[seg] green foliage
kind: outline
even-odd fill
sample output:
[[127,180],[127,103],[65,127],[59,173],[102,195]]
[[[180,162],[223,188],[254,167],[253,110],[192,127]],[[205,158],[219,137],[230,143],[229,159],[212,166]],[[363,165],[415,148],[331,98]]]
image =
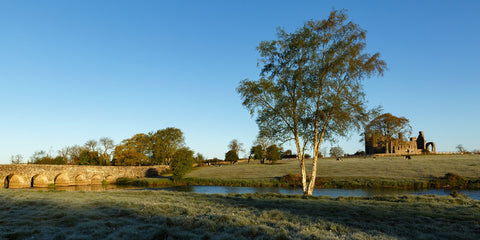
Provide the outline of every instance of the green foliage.
[[266,152],[266,159],[271,161],[273,164],[276,161],[281,159],[281,149],[276,145],[274,144],[267,147]]
[[252,157],[253,155],[253,159],[263,159],[265,158],[263,149],[261,145],[257,145],[252,147],[250,153]]
[[185,145],[182,131],[180,129],[169,127],[170,128],[163,129],[147,134],[142,133],[134,135],[132,138],[123,140],[119,145],[115,147],[114,156],[114,165],[145,165],[166,164],[170,164],[177,151]]
[[234,150],[232,150],[228,151],[225,155],[225,161],[228,161],[232,163],[238,161],[239,159],[238,155],[237,154]]
[[[309,143],[313,145],[314,169],[316,169],[316,161],[322,141],[337,136],[345,136],[353,129],[359,129],[367,118],[364,94],[361,83],[364,78],[383,73],[386,68],[385,62],[381,60],[378,53],[371,55],[363,52],[366,47],[365,37],[367,33],[356,24],[347,21],[347,17],[344,11],[332,11],[328,19],[320,21],[311,20],[307,22],[293,33],[288,33],[280,28],[278,32],[278,40],[262,41],[257,48],[261,56],[260,63],[262,69],[259,80],[242,80],[237,90],[242,98],[243,104],[252,114],[257,116],[257,123],[262,134],[271,137],[276,143],[294,139],[302,170],[302,177],[306,178],[304,157],[306,147]],[[313,188],[305,193],[311,195]]]
[[172,173],[172,178],[174,181],[178,181],[184,177],[192,168],[192,166],[194,162],[194,158],[193,156],[194,152],[188,148],[184,147],[179,149],[175,152],[175,153],[171,162],[170,166]]
[[61,165],[66,164],[66,163],[65,159],[61,156],[53,157],[45,152],[46,151],[36,151],[31,158],[31,162],[35,164],[46,164]]
[[98,152],[96,151],[92,151],[88,149],[84,149],[80,154],[78,164],[81,165],[99,165],[100,163],[100,156]]
[[152,160],[152,164],[165,164],[169,165],[174,157],[177,151],[185,146],[185,139],[181,130],[173,127],[169,127],[149,134],[151,143],[152,151],[151,156]]

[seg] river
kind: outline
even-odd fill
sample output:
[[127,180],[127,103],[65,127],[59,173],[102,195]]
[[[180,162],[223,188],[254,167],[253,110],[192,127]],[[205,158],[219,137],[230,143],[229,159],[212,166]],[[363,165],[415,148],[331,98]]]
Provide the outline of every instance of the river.
[[[301,188],[271,187],[239,187],[217,186],[182,186],[170,187],[156,188],[134,187],[114,185],[88,185],[84,186],[55,187],[57,190],[76,191],[94,191],[117,190],[135,190],[139,191],[144,190],[163,190],[170,191],[189,192],[211,194],[228,194],[232,193],[236,194],[255,193],[275,193],[289,195],[301,195],[302,193]],[[314,196],[328,196],[333,198],[340,197],[367,197],[393,195],[403,195],[407,194],[420,195],[431,195],[448,196],[452,190],[434,189],[415,190],[395,189],[385,189],[315,189],[313,193]],[[457,190],[457,192],[476,200],[480,200],[480,190]],[[42,189],[46,190],[49,188],[29,188],[32,189]]]

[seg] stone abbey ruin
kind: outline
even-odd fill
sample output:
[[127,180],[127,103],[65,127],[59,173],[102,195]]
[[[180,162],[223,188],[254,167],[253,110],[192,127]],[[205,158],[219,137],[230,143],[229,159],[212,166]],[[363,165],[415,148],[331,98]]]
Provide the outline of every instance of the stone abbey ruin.
[[399,134],[398,138],[394,138],[385,140],[385,136],[370,134],[365,134],[365,150],[366,154],[378,154],[401,155],[411,155],[418,154],[435,153],[435,143],[426,141],[423,131],[420,131],[418,137],[411,137],[409,141],[405,141],[402,134]]

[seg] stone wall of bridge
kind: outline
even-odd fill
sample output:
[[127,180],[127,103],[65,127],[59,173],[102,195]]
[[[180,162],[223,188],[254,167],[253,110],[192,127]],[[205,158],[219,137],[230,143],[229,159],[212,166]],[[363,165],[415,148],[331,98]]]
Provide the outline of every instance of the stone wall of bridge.
[[5,164],[0,166],[0,178],[4,183],[4,187],[11,188],[38,187],[46,187],[51,184],[59,186],[81,185],[100,184],[104,181],[111,183],[115,182],[119,178],[125,177],[130,178],[153,177],[157,176],[169,167],[164,165],[158,166],[90,166],[68,165],[51,165],[29,164]]

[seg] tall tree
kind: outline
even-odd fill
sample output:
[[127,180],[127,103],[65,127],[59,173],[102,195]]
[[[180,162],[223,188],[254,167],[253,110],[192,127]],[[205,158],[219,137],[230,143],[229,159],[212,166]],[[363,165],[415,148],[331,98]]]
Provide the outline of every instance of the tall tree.
[[158,164],[165,164],[169,165],[175,154],[178,149],[185,147],[185,141],[183,133],[180,129],[170,127],[168,128],[162,129],[155,132],[151,132],[149,135],[151,139],[153,150],[153,156],[152,154],[153,163]]
[[115,165],[131,165],[129,166],[138,165],[146,165],[151,164],[151,158],[152,146],[150,138],[147,134],[140,133],[133,136],[132,138],[123,140],[115,149],[114,153]]
[[[356,24],[347,21],[347,17],[344,11],[332,11],[328,19],[319,21],[312,20],[307,22],[293,33],[288,33],[281,29],[278,30],[278,40],[262,41],[257,49],[260,53],[262,69],[259,79],[252,81],[247,79],[242,81],[237,89],[242,98],[244,106],[248,109],[252,115],[257,115],[257,121],[260,131],[283,141],[293,140],[296,146],[302,179],[303,193],[307,195],[312,195],[316,180],[318,152],[322,143],[325,139],[331,139],[335,136],[345,136],[353,129],[359,129],[367,117],[364,95],[361,82],[364,78],[383,73],[387,66],[378,53],[371,55],[363,52],[366,46],[366,32]],[[307,185],[305,154],[306,147],[313,147],[312,177]]]

